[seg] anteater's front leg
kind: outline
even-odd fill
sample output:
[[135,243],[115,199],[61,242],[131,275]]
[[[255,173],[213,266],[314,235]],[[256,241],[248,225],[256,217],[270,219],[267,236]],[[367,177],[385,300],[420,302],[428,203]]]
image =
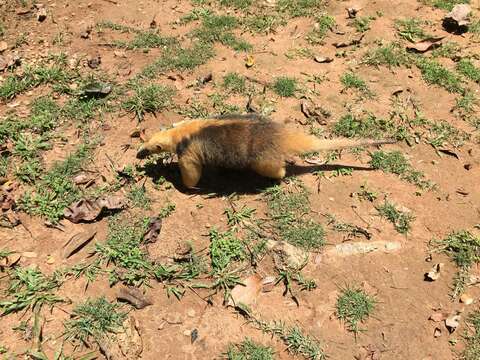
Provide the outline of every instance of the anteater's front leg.
[[179,165],[184,186],[191,189],[195,187],[199,181],[202,174],[202,165],[186,156],[185,156],[179,159]]

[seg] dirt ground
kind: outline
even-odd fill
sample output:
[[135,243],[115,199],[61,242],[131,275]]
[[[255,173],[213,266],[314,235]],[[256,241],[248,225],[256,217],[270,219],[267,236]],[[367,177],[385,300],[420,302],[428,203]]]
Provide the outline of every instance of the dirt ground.
[[[318,44],[307,41],[319,14],[291,17],[273,31],[258,34],[238,26],[233,33],[253,46],[246,53],[215,42],[213,57],[192,69],[163,69],[150,81],[176,89],[170,105],[156,112],[146,112],[141,122],[128,110],[99,111],[86,125],[67,121],[53,131],[52,148],[40,152],[44,170],[71,153],[85,140],[78,134],[88,128],[90,136],[100,138],[83,170],[95,174],[97,184],[110,184],[116,179],[115,170],[142,163],[134,157],[141,140],[131,136],[135,129],[145,129],[146,137],[160,128],[188,118],[184,110],[196,102],[204,103],[210,115],[225,112],[212,104],[212,94],[227,94],[223,101],[244,114],[249,97],[243,93],[228,92],[222,85],[224,75],[234,72],[247,77],[247,83],[259,89],[281,75],[296,79],[299,89],[293,97],[280,97],[268,86],[254,94],[253,105],[263,109],[273,121],[292,123],[308,132],[313,126],[321,137],[333,135],[334,124],[347,113],[390,118],[399,101],[408,117],[418,110],[426,120],[446,122],[470,137],[456,145],[447,140],[436,148],[423,140],[381,146],[384,151],[399,150],[414,168],[424,173],[426,178],[437,186],[424,190],[395,174],[371,168],[369,152],[343,152],[326,165],[311,164],[325,155],[295,159],[303,171],[288,170],[308,189],[309,217],[324,226],[326,245],[311,251],[301,274],[316,281],[313,291],[295,291],[298,304],[281,283],[256,295],[249,308],[264,322],[281,321],[287,326],[297,326],[320,343],[324,353],[332,359],[453,359],[463,350],[467,315],[478,308],[479,288],[471,285],[464,291],[475,300],[470,306],[451,297],[456,267],[448,255],[430,251],[431,239],[443,239],[453,231],[466,230],[478,233],[480,221],[480,157],[478,123],[476,129],[470,120],[479,114],[477,106],[469,116],[454,110],[460,95],[425,81],[418,66],[376,67],[363,63],[364,55],[384,42],[400,41],[404,48],[408,42],[399,37],[395,20],[421,17],[429,34],[459,44],[458,56],[469,57],[479,67],[480,42],[477,34],[446,32],[441,21],[448,11],[414,0],[395,1],[327,1],[323,9],[336,23]],[[55,0],[43,2],[47,19],[38,22],[35,6],[0,0],[2,39],[8,46],[1,56],[18,55],[22,64],[0,74],[0,85],[11,73],[22,74],[23,66],[39,64],[51,54],[63,52],[68,62],[77,59],[82,77],[91,74],[109,79],[116,85],[125,85],[162,55],[163,48],[135,49],[115,47],[114,40],[130,40],[133,34],[95,25],[106,21],[135,29],[156,30],[162,35],[180,38],[180,46],[189,46],[194,40],[188,35],[199,23],[199,19],[183,24],[178,20],[201,7],[236,16],[255,11],[255,3],[247,10],[240,10],[211,1],[199,5],[188,1]],[[223,291],[212,295],[212,289],[182,287],[186,291],[180,299],[166,292],[167,282],[153,279],[140,288],[152,301],[151,305],[139,310],[123,305],[137,322],[141,349],[122,356],[143,359],[208,359],[224,357],[229,345],[249,339],[274,349],[276,359],[309,358],[290,350],[284,339],[259,329],[234,307],[222,305]],[[255,216],[260,219],[269,217],[263,189],[274,184],[247,172],[212,170],[201,179],[199,191],[186,191],[182,186],[175,158],[171,165],[156,167],[167,183],[156,185],[148,174],[136,176],[137,185],[144,186],[152,205],[148,208],[130,206],[121,212],[130,216],[156,216],[167,203],[175,203],[175,210],[164,219],[158,240],[148,246],[148,258],[168,262],[188,240],[208,258],[210,228],[227,229],[225,211],[234,199],[236,209],[246,206],[256,209]],[[47,276],[90,259],[85,248],[66,260],[63,244],[75,234],[93,230],[97,231],[92,244],[104,242],[108,235],[109,216],[77,224],[62,218],[56,226],[47,226],[45,217],[30,215],[19,206],[2,210],[19,218],[20,224],[11,228],[0,226],[0,249],[22,255],[14,266],[2,265],[1,302],[11,298],[9,276],[14,267],[36,267]],[[77,304],[103,295],[113,303],[122,282],[109,286],[108,275],[100,275],[90,283],[85,276],[68,275],[54,293],[67,301],[41,307],[42,335],[41,349],[51,360],[62,344],[64,356],[94,351],[98,359],[105,356],[96,343],[76,348],[64,338],[64,324]],[[359,287],[377,299],[374,310],[356,335],[336,315],[336,300],[344,287]],[[37,341],[13,329],[23,321],[32,325],[35,313],[28,309],[1,316],[0,343],[6,357],[21,358]],[[58,92],[52,84],[39,84],[0,102],[0,123],[9,113],[27,119],[34,99],[49,94],[61,104],[70,95]],[[375,209],[385,198],[414,215],[409,232],[402,234]],[[341,255],[334,246],[359,242],[392,242],[395,249],[375,249],[359,254]],[[11,169],[4,177],[16,202],[36,184],[19,180]],[[329,225],[327,213],[344,223],[367,229],[372,237],[348,236]],[[242,272],[242,280],[254,272],[262,279],[279,274],[269,257]],[[374,96],[365,96],[355,89],[345,89],[340,79],[349,70],[363,80]],[[458,311],[462,319],[456,331],[450,333],[443,323],[428,319],[436,312],[452,314]],[[374,16],[365,32],[357,31],[347,13],[349,7],[361,8],[356,17]],[[300,107],[302,102],[328,110],[331,115],[311,123]],[[379,195],[375,202],[361,201],[357,195],[365,183]],[[444,263],[439,280],[425,282],[425,274],[437,263]],[[480,86],[464,78],[462,82],[478,101]],[[439,64],[454,70],[456,58],[438,57]],[[340,48],[337,43],[362,37],[359,43]],[[480,2],[470,1],[474,16],[480,14]],[[99,56],[102,62],[92,69],[86,62]],[[213,80],[198,85],[197,79],[211,73]],[[120,186],[115,193],[126,196],[128,189]],[[330,57],[332,62],[315,61],[314,57]],[[248,55],[254,58],[253,67],[246,66]],[[345,174],[338,169],[354,167],[353,172]],[[201,282],[210,282],[208,273],[201,275]],[[431,58],[431,50],[419,55]],[[469,273],[477,274],[475,265]],[[280,186],[288,188],[288,180]]]

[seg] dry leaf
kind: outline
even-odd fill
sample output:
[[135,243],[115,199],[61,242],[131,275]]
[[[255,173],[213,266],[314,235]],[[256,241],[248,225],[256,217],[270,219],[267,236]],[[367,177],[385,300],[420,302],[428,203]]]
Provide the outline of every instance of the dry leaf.
[[438,151],[442,153],[456,158],[456,159],[460,159],[460,158],[457,153],[456,153],[453,151],[449,149],[437,149]]
[[429,50],[431,50],[440,46],[440,41],[445,38],[442,36],[440,37],[436,37],[428,38],[413,44],[410,44],[406,46],[407,50],[413,50],[417,52],[423,53]]
[[12,253],[0,259],[0,269],[2,269],[2,270],[7,267],[11,267],[17,264],[20,259],[21,259],[21,255],[17,253]]
[[357,6],[354,6],[346,8],[347,12],[349,18],[355,18],[358,13],[361,9],[361,8]]
[[250,55],[247,55],[245,61],[245,65],[247,68],[251,68],[255,64],[255,60],[253,56],[253,55],[248,54]]
[[262,288],[262,280],[259,275],[255,274],[250,276],[243,280],[244,285],[238,284],[232,289],[231,296],[229,300],[227,305],[235,306],[241,303],[248,306],[252,305],[256,300]]
[[262,281],[262,292],[268,292],[272,291],[275,285],[276,279],[277,281],[276,277],[272,276],[266,276]]
[[447,28],[459,30],[459,28],[464,27],[470,24],[469,16],[471,12],[471,7],[467,4],[458,4],[453,7],[452,11],[445,15],[443,22],[445,28]]
[[39,22],[43,22],[46,18],[47,17],[47,13],[46,9],[42,7],[43,8],[38,9],[37,14],[37,19]]
[[149,220],[149,224],[143,238],[143,243],[147,244],[150,243],[155,243],[157,240],[162,228],[162,219],[158,217],[151,217]]
[[142,293],[140,289],[132,287],[123,286],[119,290],[116,296],[117,300],[122,300],[127,302],[134,306],[137,309],[142,309],[154,303],[149,299]]
[[0,214],[0,227],[10,228],[14,228],[20,224],[20,220],[15,213],[11,212],[6,212],[8,213]]
[[118,343],[122,353],[126,359],[138,359],[143,350],[143,342],[139,330],[139,323],[134,317],[130,316],[123,324],[123,328],[125,329],[125,332],[118,335]]
[[434,329],[434,338],[437,338],[441,336],[441,329],[437,327],[437,328]]
[[473,303],[474,299],[470,295],[466,294],[462,294],[460,297],[460,301],[466,305],[471,305]]
[[439,264],[435,264],[430,271],[425,274],[425,279],[429,281],[435,281],[440,277],[440,273],[444,265],[443,263],[437,263]]
[[95,236],[97,232],[96,228],[91,230],[75,234],[64,244],[64,248],[63,257],[66,259],[79,251],[89,243]]
[[445,318],[445,324],[450,333],[453,333],[459,325],[459,321],[461,320],[461,316],[457,314],[449,316],[446,320]]
[[85,199],[82,199],[71,205],[64,210],[64,217],[74,223],[77,223],[81,221],[85,221],[87,222],[95,220],[101,213],[103,209],[112,210],[117,210],[125,208],[125,198],[118,196],[108,196],[110,197],[100,198],[94,201]]

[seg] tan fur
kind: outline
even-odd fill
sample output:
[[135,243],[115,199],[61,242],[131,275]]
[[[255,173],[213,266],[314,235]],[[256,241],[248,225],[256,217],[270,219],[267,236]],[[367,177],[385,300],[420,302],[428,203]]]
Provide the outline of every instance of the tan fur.
[[278,179],[285,177],[285,161],[288,156],[310,152],[370,145],[377,145],[394,142],[389,140],[343,139],[322,140],[298,130],[265,120],[256,116],[230,116],[225,119],[192,120],[179,123],[173,128],[155,133],[139,150],[137,154],[137,158],[143,158],[151,154],[163,152],[177,153],[179,157],[179,165],[184,185],[189,188],[194,188],[200,179],[204,165],[214,165],[235,168],[249,168],[263,176]]

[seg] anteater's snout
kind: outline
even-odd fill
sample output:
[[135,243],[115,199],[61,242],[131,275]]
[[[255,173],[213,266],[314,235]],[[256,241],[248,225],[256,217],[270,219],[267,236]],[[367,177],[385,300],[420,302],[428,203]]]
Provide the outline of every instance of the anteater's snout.
[[150,153],[146,148],[142,147],[138,149],[136,156],[137,159],[144,159],[149,156]]

